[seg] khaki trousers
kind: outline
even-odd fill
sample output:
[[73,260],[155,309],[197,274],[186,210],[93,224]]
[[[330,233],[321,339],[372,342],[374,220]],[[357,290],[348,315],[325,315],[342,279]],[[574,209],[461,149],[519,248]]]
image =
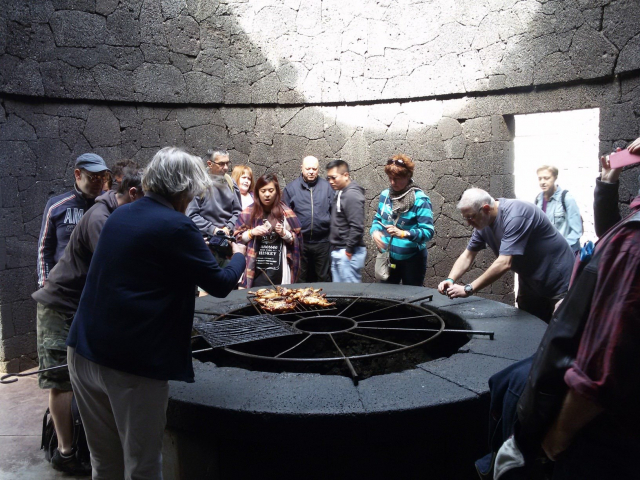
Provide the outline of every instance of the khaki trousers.
[[69,347],[67,352],[71,381],[85,430],[91,457],[93,480],[111,480],[122,479],[131,480],[162,479],[162,441],[166,420],[166,411],[168,400],[168,382],[130,374],[99,365],[75,353],[74,349]]

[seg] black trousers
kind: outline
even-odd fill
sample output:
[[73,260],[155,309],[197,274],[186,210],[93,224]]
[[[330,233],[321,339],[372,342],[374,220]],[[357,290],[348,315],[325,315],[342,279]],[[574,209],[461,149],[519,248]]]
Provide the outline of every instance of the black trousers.
[[548,324],[552,317],[557,303],[566,296],[566,292],[553,298],[540,296],[533,292],[521,283],[519,290],[517,300],[518,308],[523,310],[543,320]]
[[425,248],[408,259],[404,260],[392,260],[392,262],[396,267],[391,269],[388,280],[381,283],[395,284],[399,284],[417,286],[423,286],[427,266],[428,250]]
[[330,271],[331,261],[331,246],[328,241],[319,243],[303,243],[303,247],[300,265],[300,271],[298,281],[299,283],[310,282],[331,282],[331,275]]

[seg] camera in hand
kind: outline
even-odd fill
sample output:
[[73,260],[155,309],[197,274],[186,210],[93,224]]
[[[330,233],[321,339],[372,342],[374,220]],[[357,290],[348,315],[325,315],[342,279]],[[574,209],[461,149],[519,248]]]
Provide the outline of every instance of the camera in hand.
[[218,229],[214,235],[210,236],[208,240],[210,248],[220,255],[227,257],[232,255],[231,243],[236,241],[234,237],[226,235],[224,231]]

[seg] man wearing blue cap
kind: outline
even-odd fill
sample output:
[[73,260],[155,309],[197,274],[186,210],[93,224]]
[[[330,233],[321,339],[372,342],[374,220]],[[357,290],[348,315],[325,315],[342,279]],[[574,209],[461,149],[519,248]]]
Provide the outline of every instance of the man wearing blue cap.
[[96,197],[101,194],[105,178],[110,172],[103,158],[93,153],[85,153],[76,159],[74,172],[75,182],[73,190],[51,198],[47,202],[44,212],[38,246],[37,272],[38,276],[38,288],[43,287],[49,273],[61,257],[70,238],[72,232],[84,213],[93,205]]
[[[44,293],[45,282],[50,273],[61,258],[76,226],[85,213],[94,205],[96,197],[101,194],[105,178],[109,173],[106,163],[100,156],[92,153],[85,153],[76,159],[74,172],[75,182],[73,190],[51,198],[47,203],[44,212],[38,247],[38,260],[37,265],[39,290],[36,294]],[[37,322],[38,330],[38,353],[41,368],[66,364],[66,339],[73,314],[59,312],[39,306]],[[39,382],[41,388],[50,389],[50,410],[56,426],[59,451],[71,451],[73,428],[71,413],[71,385],[67,371],[62,375],[42,376]],[[69,296],[72,289],[66,288],[65,292]]]

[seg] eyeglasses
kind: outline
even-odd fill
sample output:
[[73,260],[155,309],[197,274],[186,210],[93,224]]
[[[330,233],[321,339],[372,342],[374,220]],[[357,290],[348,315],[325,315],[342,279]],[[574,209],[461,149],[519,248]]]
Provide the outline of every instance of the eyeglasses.
[[109,174],[107,171],[95,174],[91,174],[86,171],[83,171],[86,177],[90,182],[94,182],[98,181],[102,182],[106,179]]
[[463,219],[468,222],[473,221],[482,210],[482,208],[470,216],[464,216],[463,214]]
[[212,162],[215,164],[219,166],[225,167],[223,166],[228,166],[232,163],[229,161],[225,161],[227,162]]
[[406,165],[405,162],[401,159],[388,159],[386,165],[389,165],[394,164],[398,166],[405,167],[406,169]]

